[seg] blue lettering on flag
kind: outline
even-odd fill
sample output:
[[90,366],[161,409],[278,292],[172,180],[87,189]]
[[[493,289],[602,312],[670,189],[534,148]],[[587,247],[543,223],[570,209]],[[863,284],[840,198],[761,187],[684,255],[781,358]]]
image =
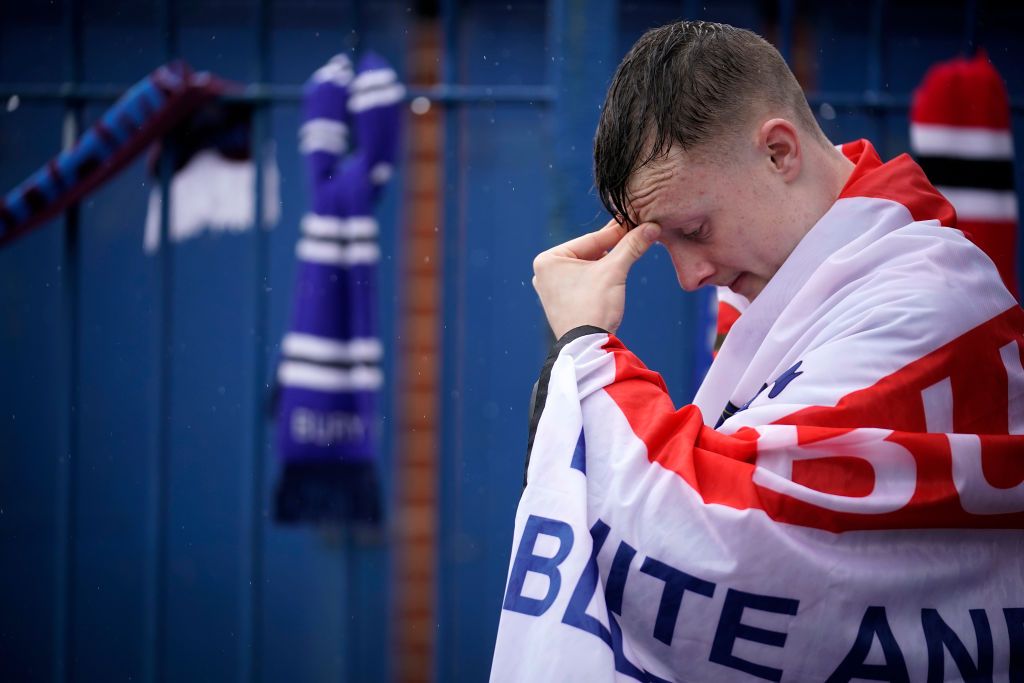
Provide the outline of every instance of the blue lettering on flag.
[[802,360],[795,364],[776,379],[773,386],[768,395],[769,399],[775,398],[797,377],[804,373],[798,370],[802,364]]
[[[667,683],[669,682],[648,672],[629,661],[624,652],[621,628],[611,610],[607,610],[608,629],[597,619],[585,612],[595,592],[599,578],[597,560],[598,554],[609,536],[610,527],[599,518],[592,527],[593,549],[590,557],[568,603],[562,622],[596,636],[613,650],[615,671],[644,683]],[[621,544],[616,553],[616,558],[632,557],[628,552],[634,550],[623,551],[622,546],[627,544]],[[621,595],[618,605],[621,609]],[[620,566],[625,560],[619,559]],[[629,562],[625,561],[627,570]]]
[[597,563],[597,557],[600,550],[609,535],[610,527],[601,520],[597,520],[590,531],[593,541],[592,553],[572,594],[562,619],[563,623],[578,628],[602,639],[608,646],[612,645],[611,634],[598,619],[586,613],[586,609],[595,592],[599,577]]
[[625,541],[621,541],[613,559],[605,589],[605,596],[608,609],[615,614],[621,615],[624,590],[629,568],[637,551]]
[[921,609],[921,620],[927,647],[928,661],[928,683],[939,682],[946,680],[944,673],[944,648],[948,650],[963,680],[992,680],[993,672],[993,643],[991,629],[985,611],[981,609],[973,609],[969,611],[974,627],[977,644],[978,660],[976,665],[960,638],[946,623],[935,609]]
[[779,376],[771,385],[767,383],[763,384],[756,394],[740,406],[736,406],[730,400],[727,404],[715,426],[716,431],[727,419],[738,413],[748,409],[757,398],[770,386],[772,387],[768,394],[768,399],[773,399],[779,395],[791,382],[804,373],[798,369],[802,364],[802,359]]
[[767,645],[782,648],[786,642],[787,634],[748,625],[742,623],[743,610],[750,609],[787,615],[796,615],[800,601],[794,599],[754,594],[732,589],[728,589],[709,657],[711,662],[739,670],[762,679],[780,682],[783,670],[748,661],[733,654],[733,646],[738,638]]
[[[531,515],[526,522],[509,578],[503,608],[509,610],[532,616],[539,616],[545,613],[557,596],[561,585],[561,575],[558,568],[568,555],[573,545],[574,538],[571,526],[562,521]],[[526,597],[522,593],[526,578],[530,572],[546,576],[549,582],[547,594],[541,599]],[[553,557],[545,557],[534,554],[535,544],[540,534],[558,539],[560,545]]]
[[734,413],[740,412],[749,408],[752,403],[770,386],[766,383],[761,386],[761,387],[756,394],[747,401],[744,404],[734,411]]
[[[839,666],[828,679],[826,683],[847,683],[854,679],[883,680],[898,683],[909,683],[909,677],[904,657],[888,623],[885,608],[881,606],[870,606],[866,610],[853,646]],[[880,665],[869,665],[865,663],[876,635],[882,648],[885,663]]]
[[670,683],[670,682],[646,671],[630,662],[625,656],[622,644],[623,640],[620,626],[614,617],[609,613],[609,621],[612,633],[612,644],[616,671],[633,678],[644,683]]
[[572,456],[570,467],[580,471],[586,476],[586,443],[583,429],[581,428],[577,443]]
[[653,634],[655,638],[670,646],[684,594],[688,590],[709,598],[713,596],[715,584],[674,568],[648,556],[643,562],[640,571],[663,581],[665,585],[662,594],[658,610]]
[[1004,608],[1003,611],[1010,643],[1010,655],[1009,680],[1014,681],[1024,680],[1024,608]]

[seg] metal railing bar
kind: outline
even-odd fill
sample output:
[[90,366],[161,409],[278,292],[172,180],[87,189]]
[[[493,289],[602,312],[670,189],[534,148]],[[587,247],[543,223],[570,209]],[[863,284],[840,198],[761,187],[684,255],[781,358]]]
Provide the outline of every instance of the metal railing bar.
[[[558,99],[557,89],[550,86],[496,86],[474,85],[444,85],[430,88],[409,88],[406,97],[407,101],[422,96],[435,102],[467,105],[513,103],[550,105]],[[0,83],[0,99],[17,95],[21,100],[100,101],[113,101],[125,91],[127,86],[105,85],[85,85],[69,87],[64,84],[22,84]],[[900,110],[909,108],[911,99],[910,94],[894,94],[883,91],[868,90],[864,91],[824,91],[807,93],[808,101],[813,105],[825,102],[839,107],[868,110]],[[257,103],[297,103],[301,101],[302,86],[272,85],[253,85],[241,92],[224,95],[230,101],[247,101]],[[1015,98],[1010,101],[1011,111],[1016,114],[1024,113],[1024,98]]]
[[[422,97],[441,103],[505,103],[550,104],[558,95],[552,87],[544,85],[494,85],[448,84],[427,88],[407,88],[406,100]],[[6,99],[15,96],[24,101],[56,100],[76,102],[113,101],[120,97],[130,86],[113,84],[29,83],[0,83],[0,98]],[[275,103],[298,103],[302,101],[303,85],[257,83],[248,85],[242,90],[227,93],[222,97],[229,101],[253,102],[258,104]]]

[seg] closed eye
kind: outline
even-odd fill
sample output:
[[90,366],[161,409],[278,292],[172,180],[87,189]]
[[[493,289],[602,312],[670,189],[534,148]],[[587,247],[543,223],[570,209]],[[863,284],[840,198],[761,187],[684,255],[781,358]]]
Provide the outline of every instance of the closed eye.
[[702,223],[700,227],[695,230],[681,234],[683,238],[691,241],[700,242],[705,241],[709,236],[708,223]]

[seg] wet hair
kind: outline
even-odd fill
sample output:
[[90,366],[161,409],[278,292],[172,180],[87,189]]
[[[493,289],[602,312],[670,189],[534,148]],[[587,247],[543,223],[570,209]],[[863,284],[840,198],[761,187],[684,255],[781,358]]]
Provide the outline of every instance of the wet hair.
[[594,142],[594,175],[599,195],[608,212],[625,220],[628,228],[636,225],[629,212],[628,181],[637,170],[669,153],[674,146],[689,152],[713,140],[727,145],[729,134],[738,133],[750,117],[765,110],[791,116],[797,126],[804,129],[823,144],[829,144],[814,119],[800,85],[777,50],[757,34],[725,24],[697,21],[683,21],[647,31],[635,44],[618,67],[605,100]]

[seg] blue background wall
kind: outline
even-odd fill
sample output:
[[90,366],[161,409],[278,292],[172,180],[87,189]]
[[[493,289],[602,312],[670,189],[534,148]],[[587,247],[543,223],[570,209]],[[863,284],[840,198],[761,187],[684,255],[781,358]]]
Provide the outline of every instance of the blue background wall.
[[[282,220],[266,234],[205,235],[152,256],[142,251],[142,227],[151,180],[140,161],[86,200],[79,209],[0,251],[0,607],[0,680],[380,680],[388,678],[389,544],[324,530],[276,527],[265,513],[277,470],[262,409],[287,317],[294,271],[293,249],[307,196],[296,141],[297,86],[334,52],[368,45],[388,56],[404,74],[408,32],[416,18],[406,2],[324,3],[242,0],[175,2],[92,0],[75,6],[63,1],[0,6],[0,94],[20,96],[20,106],[0,113],[0,190],[11,188],[58,151],[69,111],[89,125],[119,91],[174,54],[232,80],[272,84],[257,127],[276,144],[282,179]],[[487,676],[521,481],[528,395],[549,341],[530,283],[532,258],[540,250],[605,221],[591,187],[590,143],[605,88],[617,62],[643,30],[685,16],[726,21],[758,30],[801,53],[816,110],[837,112],[821,123],[836,142],[868,135],[887,157],[907,150],[907,97],[932,62],[954,56],[973,35],[985,46],[1012,93],[1018,152],[1024,139],[1024,8],[996,2],[621,2],[468,0],[442,3],[446,86],[430,94],[446,104],[442,366],[437,680],[481,680]],[[700,377],[698,325],[708,300],[678,292],[667,256],[656,250],[639,265],[630,282],[623,336],[649,365],[663,372],[678,403],[687,401]],[[389,360],[396,345],[402,178],[397,178],[382,208],[382,333]],[[383,415],[386,497],[392,494],[393,359]],[[60,83],[78,83],[82,99],[60,94]]]

